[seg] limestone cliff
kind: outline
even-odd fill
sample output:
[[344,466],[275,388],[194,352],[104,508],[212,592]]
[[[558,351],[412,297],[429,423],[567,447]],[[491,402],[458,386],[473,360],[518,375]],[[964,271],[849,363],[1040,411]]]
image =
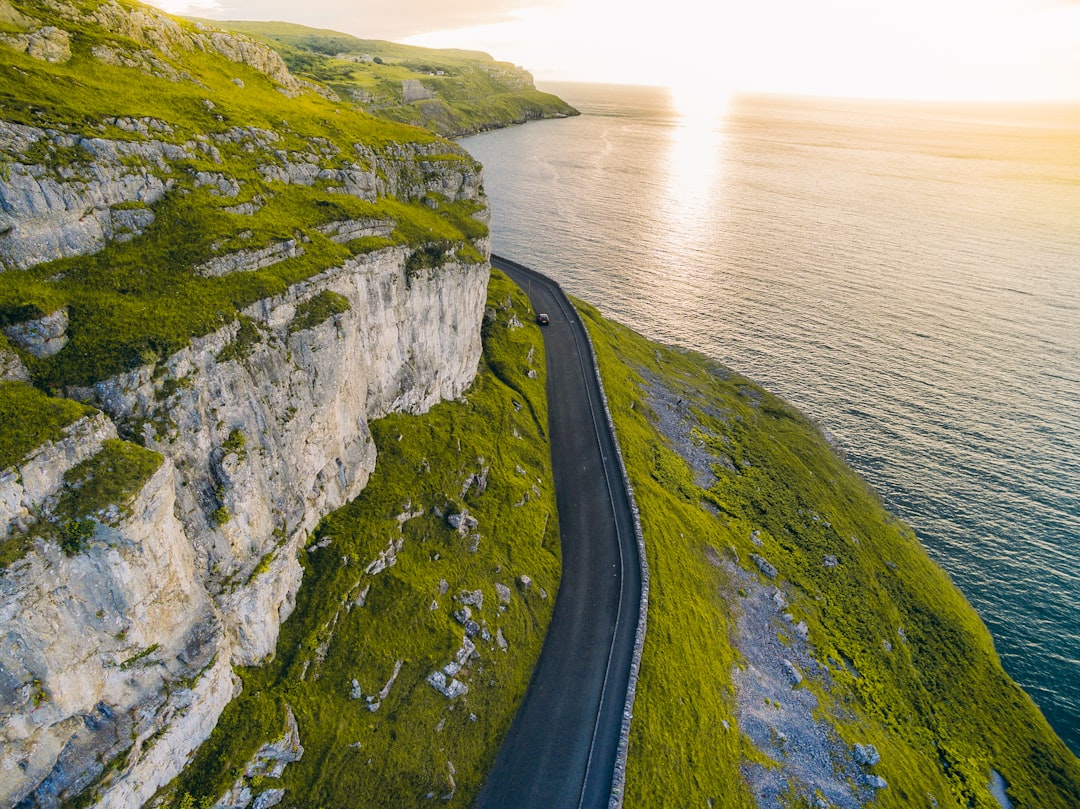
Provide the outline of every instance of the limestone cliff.
[[[421,412],[464,391],[476,373],[489,255],[480,167],[453,144],[343,108],[292,76],[276,53],[250,39],[175,20],[143,6],[123,3],[1,2],[0,83],[18,98],[0,120],[0,294],[4,379],[31,379],[38,387],[96,407],[66,424],[42,424],[33,387],[6,380],[0,473],[0,806],[54,806],[77,796],[99,806],[139,806],[177,774],[240,687],[232,667],[271,656],[303,574],[295,556],[323,515],[357,496],[376,463],[368,421],[391,412]],[[16,439],[30,425],[46,439],[27,450]]]

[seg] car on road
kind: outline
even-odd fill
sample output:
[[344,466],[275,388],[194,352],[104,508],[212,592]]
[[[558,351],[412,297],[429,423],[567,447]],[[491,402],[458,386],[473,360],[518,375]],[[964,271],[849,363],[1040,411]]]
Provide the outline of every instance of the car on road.
[[536,320],[539,325],[544,326],[548,325],[550,321],[549,319],[549,315],[545,313],[538,313],[536,316]]

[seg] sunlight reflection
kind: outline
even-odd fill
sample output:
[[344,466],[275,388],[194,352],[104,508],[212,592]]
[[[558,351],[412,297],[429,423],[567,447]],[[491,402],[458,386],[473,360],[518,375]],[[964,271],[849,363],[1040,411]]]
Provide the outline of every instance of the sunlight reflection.
[[673,234],[693,242],[706,238],[718,219],[717,178],[721,163],[723,138],[722,123],[727,104],[727,94],[718,91],[717,87],[699,84],[671,88],[672,106],[676,116],[675,123],[670,130],[670,144],[667,156],[667,180],[665,214]]

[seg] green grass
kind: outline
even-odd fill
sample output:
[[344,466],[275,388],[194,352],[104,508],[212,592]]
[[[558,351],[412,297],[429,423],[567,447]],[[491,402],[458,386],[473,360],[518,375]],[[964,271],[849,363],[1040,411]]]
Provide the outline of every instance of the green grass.
[[[658,346],[579,303],[594,340],[617,430],[641,512],[651,574],[649,625],[632,728],[627,790],[627,806],[701,806],[710,798],[725,808],[754,805],[738,775],[739,762],[760,758],[737,729],[730,671],[740,658],[732,646],[733,608],[721,595],[727,583],[705,557],[706,548],[733,549],[747,567],[751,552],[764,554],[798,595],[791,605],[797,620],[807,621],[818,660],[848,661],[858,675],[833,665],[833,692],[819,695],[823,711],[847,742],[871,741],[883,755],[876,769],[890,784],[875,797],[875,807],[911,807],[934,795],[942,807],[997,807],[986,788],[991,766],[1004,774],[1014,806],[1066,809],[1080,805],[1080,763],[1056,736],[1033,703],[1003,672],[987,630],[945,573],[932,562],[909,528],[886,512],[875,494],[840,460],[811,423],[784,402],[699,355]],[[653,425],[642,375],[645,371],[663,380],[690,408],[699,425],[698,440],[715,455],[718,482],[707,490],[697,488],[689,469]],[[838,555],[842,564],[827,571],[822,563],[825,554]],[[750,543],[752,530],[761,531],[763,550]]]
[[[375,473],[358,499],[324,519],[301,559],[305,573],[294,613],[284,625],[274,658],[263,666],[240,670],[244,693],[227,708],[213,734],[172,788],[174,805],[222,794],[261,744],[280,735],[286,703],[295,711],[305,752],[303,760],[289,766],[280,784],[268,778],[261,787],[286,786],[291,800],[322,807],[427,806],[426,793],[449,793],[448,760],[454,764],[457,789],[447,806],[468,806],[479,788],[527,684],[547,626],[558,585],[560,554],[548,448],[542,334],[533,323],[511,331],[506,324],[515,313],[524,324],[530,310],[522,292],[495,271],[489,286],[489,304],[497,315],[484,326],[484,358],[474,384],[459,401],[442,403],[423,416],[393,415],[371,424],[379,455]],[[510,645],[506,652],[476,638],[481,655],[460,678],[470,686],[466,697],[449,702],[424,679],[451,660],[464,634],[451,615],[454,593],[477,589],[484,593],[483,609],[472,611],[494,634],[500,628]],[[404,663],[390,694],[375,713],[350,696],[356,678],[366,696],[378,693],[399,661]],[[479,543],[458,534],[437,511],[447,514],[463,508],[478,520]],[[389,544],[403,542],[395,565],[373,575],[364,570]],[[494,584],[507,584],[513,592],[510,608],[500,613]],[[486,469],[486,489],[472,485],[462,497],[463,482]],[[525,573],[536,581],[528,592],[516,587],[515,578]],[[537,378],[529,378],[527,356],[533,347]],[[354,606],[358,595],[369,586],[364,606]],[[398,514],[417,515],[399,523]]]
[[124,516],[126,507],[164,460],[161,454],[124,440],[107,439],[98,453],[68,470],[64,476],[64,486],[53,513],[58,520],[77,520],[89,517],[105,522],[110,506],[116,507],[117,518]]
[[63,436],[65,428],[80,418],[96,413],[93,408],[71,400],[51,397],[29,385],[21,382],[0,381],[0,470],[8,468],[20,462],[29,452],[48,441],[55,441]]
[[289,326],[289,332],[298,332],[313,328],[334,316],[347,312],[351,307],[348,299],[341,295],[325,289],[297,306],[295,315]]

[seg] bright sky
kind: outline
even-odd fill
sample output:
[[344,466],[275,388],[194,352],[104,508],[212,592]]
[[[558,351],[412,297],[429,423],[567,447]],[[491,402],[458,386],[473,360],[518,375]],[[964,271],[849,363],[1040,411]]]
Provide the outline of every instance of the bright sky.
[[819,95],[922,99],[1019,100],[1080,99],[1080,0],[737,0],[667,0],[644,3],[637,0],[347,0],[154,0],[154,4],[173,13],[222,19],[277,19],[364,36],[428,46],[478,49],[527,68],[539,79],[667,85],[682,91],[710,88],[714,91],[744,90]]

